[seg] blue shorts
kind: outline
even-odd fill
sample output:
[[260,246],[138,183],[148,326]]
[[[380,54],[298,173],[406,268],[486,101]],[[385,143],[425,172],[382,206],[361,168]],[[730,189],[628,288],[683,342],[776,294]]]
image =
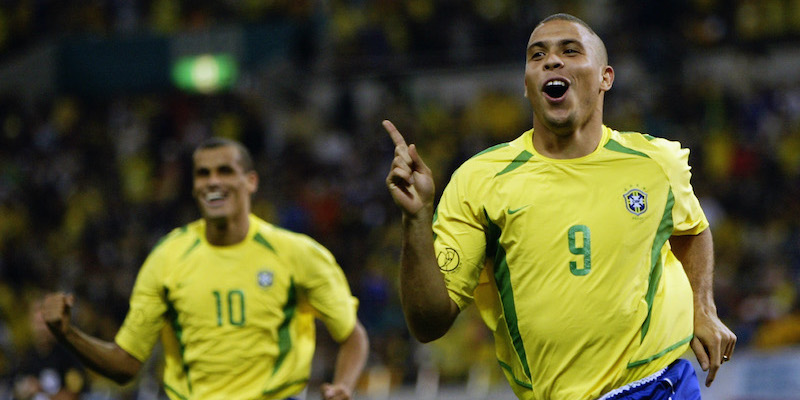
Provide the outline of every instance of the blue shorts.
[[689,361],[679,358],[663,370],[640,380],[614,390],[601,397],[602,400],[701,400],[699,383],[693,367]]

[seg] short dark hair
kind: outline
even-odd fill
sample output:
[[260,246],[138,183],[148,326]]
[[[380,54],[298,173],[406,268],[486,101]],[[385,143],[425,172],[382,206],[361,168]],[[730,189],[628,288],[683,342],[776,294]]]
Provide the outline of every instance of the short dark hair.
[[238,141],[226,138],[218,137],[212,137],[205,140],[198,145],[195,150],[195,155],[198,151],[202,150],[228,146],[234,147],[239,152],[239,161],[241,166],[246,173],[254,170],[254,163],[251,155],[248,149]]
[[556,13],[545,18],[536,26],[537,28],[542,25],[548,22],[556,20],[562,20],[576,23],[584,27],[593,35],[597,38],[601,47],[600,50],[600,54],[602,62],[606,64],[608,63],[608,55],[607,50],[603,41],[597,33],[593,30],[591,26],[581,19],[573,15],[565,13]]
[[591,26],[581,19],[577,17],[570,14],[564,13],[557,13],[544,18],[537,26],[537,27],[545,23],[555,20],[564,20],[577,23],[583,26],[587,29],[593,34],[599,37],[599,35],[593,30]]

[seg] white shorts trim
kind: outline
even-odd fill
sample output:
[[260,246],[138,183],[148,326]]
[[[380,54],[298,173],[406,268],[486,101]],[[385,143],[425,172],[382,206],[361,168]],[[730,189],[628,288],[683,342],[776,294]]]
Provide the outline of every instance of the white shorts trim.
[[621,393],[632,389],[649,383],[657,379],[666,372],[669,367],[665,367],[665,368],[639,380],[635,381],[613,390],[607,393],[601,397],[596,400],[607,400]]

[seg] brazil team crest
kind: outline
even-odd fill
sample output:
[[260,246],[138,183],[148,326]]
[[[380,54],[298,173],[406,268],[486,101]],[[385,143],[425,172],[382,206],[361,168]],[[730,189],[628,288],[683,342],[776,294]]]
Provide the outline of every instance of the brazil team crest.
[[647,193],[640,189],[635,188],[630,190],[623,195],[625,202],[626,207],[628,211],[637,216],[639,216],[646,212],[648,207],[647,204]]
[[261,270],[257,275],[257,281],[259,285],[263,288],[269,287],[273,284],[274,276],[273,272],[266,270]]

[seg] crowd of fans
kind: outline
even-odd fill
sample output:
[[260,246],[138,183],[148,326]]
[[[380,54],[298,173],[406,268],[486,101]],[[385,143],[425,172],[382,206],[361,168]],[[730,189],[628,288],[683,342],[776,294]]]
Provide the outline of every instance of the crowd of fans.
[[[444,380],[465,380],[474,364],[495,364],[488,335],[472,313],[467,313],[447,339],[423,347],[408,336],[398,302],[399,215],[383,183],[394,148],[379,123],[388,117],[416,144],[436,175],[439,191],[460,162],[489,146],[515,137],[530,127],[532,118],[522,88],[524,46],[535,21],[560,10],[585,18],[606,40],[612,65],[619,61],[618,82],[607,97],[606,122],[615,129],[638,131],[677,140],[692,150],[693,185],[711,221],[716,247],[715,289],[719,314],[740,338],[737,348],[765,348],[800,344],[800,76],[751,84],[745,75],[737,86],[685,76],[688,60],[723,47],[754,57],[753,45],[792,44],[800,35],[800,3],[788,0],[581,1],[368,1],[238,1],[102,0],[70,2],[21,0],[0,3],[0,59],[10,59],[29,45],[65,34],[118,35],[147,31],[165,34],[229,23],[267,23],[272,17],[319,23],[294,55],[226,93],[195,95],[175,90],[88,98],[65,93],[30,103],[6,92],[0,99],[0,400],[25,390],[28,359],[47,360],[52,347],[41,345],[34,304],[46,290],[66,290],[78,295],[77,322],[90,333],[110,340],[125,314],[131,287],[144,257],[162,235],[199,217],[190,194],[191,152],[200,139],[213,134],[239,139],[252,150],[262,182],[253,207],[258,215],[282,227],[309,234],[335,253],[361,303],[359,314],[371,337],[371,366],[385,369],[395,384],[413,382],[420,370],[436,369]],[[519,87],[516,91],[464,79],[456,84],[474,88],[473,95],[453,101],[413,90],[415,82],[432,71],[457,80],[466,69],[502,69],[517,64]],[[69,383],[97,398],[133,398],[143,385],[119,389],[92,375],[73,375]],[[329,356],[322,336],[319,357]]]

